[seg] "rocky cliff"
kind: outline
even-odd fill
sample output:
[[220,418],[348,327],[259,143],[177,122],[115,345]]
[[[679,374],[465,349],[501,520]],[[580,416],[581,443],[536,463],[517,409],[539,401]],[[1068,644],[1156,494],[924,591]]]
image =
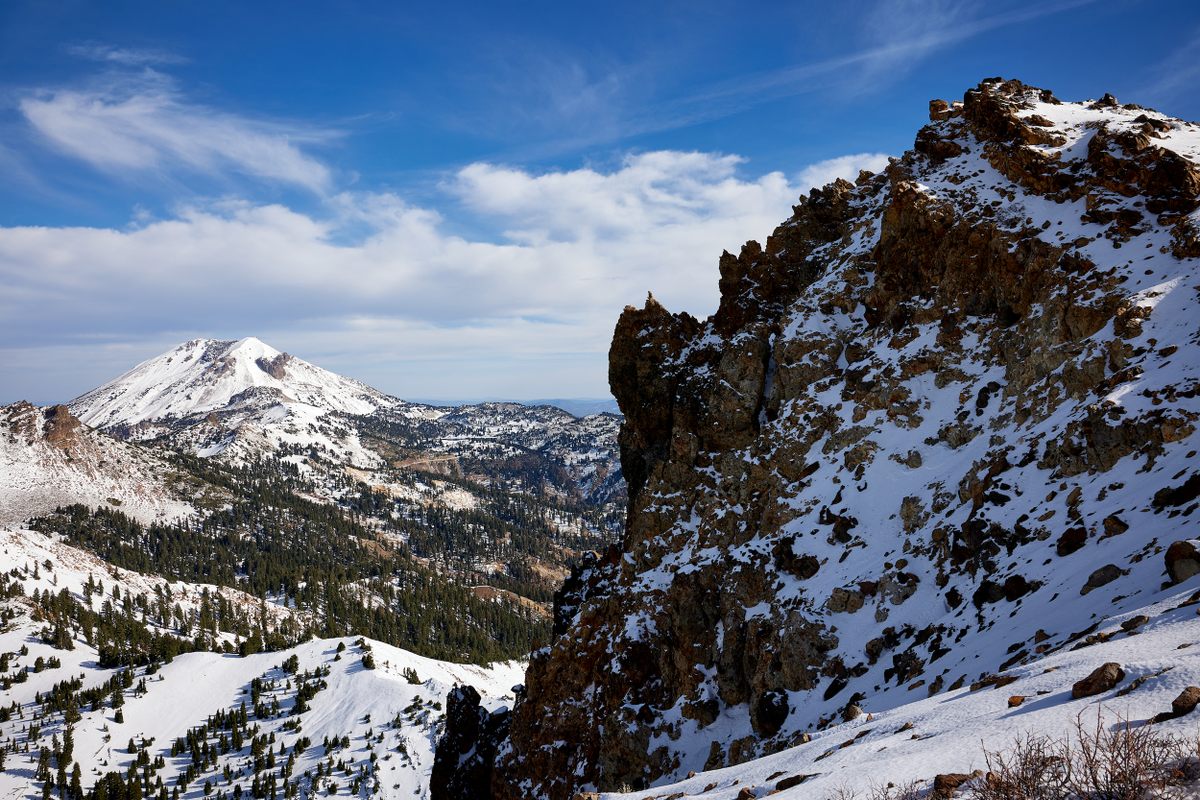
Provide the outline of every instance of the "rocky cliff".
[[720,309],[706,321],[668,311],[652,299],[620,316],[612,343],[609,379],[626,419],[620,440],[630,498],[624,547],[584,561],[559,596],[554,644],[534,656],[490,780],[495,798],[569,798],[580,789],[638,788],[779,750],[836,721],[936,694],[1061,650],[1085,645],[1106,616],[1132,608],[1191,569],[1164,570],[1167,547],[1195,535],[1200,367],[1200,127],[1111,98],[1072,104],[1019,82],[991,79],[968,91],[961,103],[934,102],[912,149],[880,173],[815,189],[766,240],[720,258]]

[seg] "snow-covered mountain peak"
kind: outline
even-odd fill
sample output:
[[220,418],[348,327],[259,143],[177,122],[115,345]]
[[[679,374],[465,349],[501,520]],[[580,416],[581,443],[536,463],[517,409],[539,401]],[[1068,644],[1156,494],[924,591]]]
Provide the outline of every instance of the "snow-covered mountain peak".
[[272,404],[294,402],[321,410],[364,415],[378,408],[385,396],[356,381],[335,374],[269,346],[253,336],[237,340],[194,339],[142,363],[120,377],[72,401],[71,407],[84,423],[97,427],[131,426],[157,420],[177,419],[221,410],[237,398],[255,395],[274,398]]

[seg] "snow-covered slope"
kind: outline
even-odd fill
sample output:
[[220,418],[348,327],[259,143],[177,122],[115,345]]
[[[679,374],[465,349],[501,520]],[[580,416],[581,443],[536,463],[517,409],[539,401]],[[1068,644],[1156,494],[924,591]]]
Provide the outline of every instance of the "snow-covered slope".
[[[972,690],[969,686],[873,714],[863,714],[814,734],[810,742],[744,764],[701,773],[677,783],[662,785],[648,792],[602,794],[604,800],[659,800],[663,798],[717,800],[769,796],[788,799],[875,797],[889,785],[929,790],[937,774],[967,774],[996,768],[994,758],[990,766],[984,753],[1011,755],[1018,740],[1041,735],[1051,740],[1078,739],[1080,723],[1084,736],[1093,736],[1099,721],[1101,731],[1110,732],[1129,724],[1136,728],[1172,709],[1173,702],[1188,686],[1200,686],[1200,624],[1193,592],[1162,593],[1154,604],[1109,619],[1096,633],[1107,640],[1086,648],[1057,654],[1005,673],[1004,680]],[[1126,675],[1114,688],[1094,696],[1073,699],[1072,686],[1106,663],[1120,664]],[[1200,726],[1200,712],[1157,722],[1153,730],[1158,737],[1176,736],[1194,745]]]
[[118,508],[141,521],[169,520],[192,515],[193,510],[183,490],[173,484],[171,468],[160,455],[82,427],[63,405],[44,409],[22,402],[0,408],[0,525],[12,525],[53,510],[57,506],[75,503]]
[[376,467],[382,462],[378,455],[364,447],[347,415],[363,415],[398,402],[373,389],[271,348],[252,336],[238,341],[195,339],[141,364],[118,378],[71,401],[70,406],[84,423],[136,440],[163,439],[178,448],[204,456],[223,454],[236,460],[250,460],[288,448],[308,449],[323,453],[330,461],[362,467]]
[[[521,679],[522,664],[513,663],[482,667],[435,661],[371,640],[325,639],[280,651],[246,656],[208,652],[182,654],[152,672],[136,667],[129,687],[121,690],[120,721],[108,691],[95,706],[83,705],[73,726],[74,752],[85,791],[104,773],[125,771],[138,756],[127,749],[131,738],[152,762],[161,755],[165,764],[154,773],[172,788],[193,763],[189,749],[173,754],[171,745],[221,712],[238,712],[243,703],[257,735],[272,738],[271,749],[281,757],[270,773],[277,776],[289,754],[297,753],[290,774],[307,796],[331,796],[335,784],[341,797],[425,798],[445,694],[456,684],[475,685],[489,706],[511,698],[510,688]],[[1,603],[17,616],[0,629],[0,655],[6,663],[4,705],[16,704],[17,711],[0,722],[0,742],[16,742],[0,774],[0,798],[37,798],[42,784],[34,776],[41,749],[64,737],[64,712],[49,710],[26,749],[28,723],[48,708],[42,703],[56,684],[82,676],[76,695],[109,681],[118,671],[97,666],[97,649],[76,635],[72,649],[57,649],[41,641],[42,624],[30,620],[28,596],[36,592],[65,592],[85,603],[84,586],[93,577],[105,588],[89,602],[98,610],[118,589],[122,598],[167,595],[193,627],[200,621],[200,598],[205,589],[256,615],[261,607],[257,599],[234,590],[172,582],[109,567],[96,558],[29,530],[0,531],[0,548],[9,578],[22,587],[24,595]],[[226,791],[238,784],[249,793],[254,774],[250,734],[240,749],[231,749],[195,772],[182,797],[204,798],[206,782]],[[295,713],[301,682],[315,690],[301,713]],[[268,603],[264,612],[277,620],[293,612]],[[365,668],[363,658],[369,651],[375,669]],[[338,765],[319,779],[315,775],[332,763]],[[221,731],[211,730],[209,739],[215,746]],[[354,778],[363,778],[358,791],[350,791]],[[259,678],[261,694],[251,684]]]

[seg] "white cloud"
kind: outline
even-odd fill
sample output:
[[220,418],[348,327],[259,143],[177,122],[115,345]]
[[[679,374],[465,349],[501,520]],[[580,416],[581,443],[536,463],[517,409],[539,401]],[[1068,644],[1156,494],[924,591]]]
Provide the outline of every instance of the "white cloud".
[[[485,163],[462,168],[445,186],[473,218],[453,220],[389,194],[339,194],[332,199],[330,216],[321,219],[280,205],[229,202],[184,210],[175,217],[126,229],[20,227],[0,228],[0,339],[8,344],[0,364],[30,363],[44,347],[62,399],[110,377],[117,355],[130,364],[190,335],[258,336],[299,354],[408,396],[587,395],[603,394],[611,329],[623,305],[642,302],[648,289],[674,309],[707,315],[717,301],[717,256],[772,231],[807,187],[776,172],[751,178],[739,175],[737,156],[663,151],[632,156],[611,171],[588,169],[534,173]],[[15,391],[30,380],[28,370],[2,367],[0,383]],[[842,169],[852,178],[868,155],[830,161],[820,172]],[[454,233],[468,228],[504,230],[491,240]]]
[[23,98],[18,105],[22,115],[48,145],[102,170],[117,174],[181,170],[212,177],[245,176],[297,186],[322,194],[331,186],[331,173],[323,163],[303,151],[300,146],[329,139],[329,133],[248,118],[185,102],[169,78],[147,69],[137,76],[109,76],[109,85],[97,88],[56,89]]

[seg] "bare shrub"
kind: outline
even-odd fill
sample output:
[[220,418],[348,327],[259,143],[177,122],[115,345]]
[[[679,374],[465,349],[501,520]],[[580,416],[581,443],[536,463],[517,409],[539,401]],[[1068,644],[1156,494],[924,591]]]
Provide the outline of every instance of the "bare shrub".
[[966,786],[967,796],[973,800],[1170,800],[1195,794],[1200,776],[1200,740],[1190,740],[1160,732],[1149,724],[1137,725],[1123,719],[1109,728],[1098,710],[1095,724],[1086,723],[1081,715],[1076,720],[1073,735],[1058,739],[1039,734],[1027,734],[1003,752],[985,750],[987,774]]
[[866,793],[866,800],[920,800],[926,793],[921,781],[910,781],[901,784],[889,783],[885,785],[874,784]]
[[859,800],[858,792],[848,786],[843,784],[831,790],[829,794],[826,796],[825,800]]
[[986,774],[969,785],[969,795],[977,800],[1063,800],[1070,797],[1071,771],[1072,763],[1069,740],[1055,740],[1041,734],[1027,734],[1015,740],[1008,752],[994,752],[985,750]]
[[1194,758],[1195,750],[1183,738],[1160,733],[1150,724],[1136,726],[1127,720],[1121,720],[1111,728],[1106,727],[1098,710],[1095,725],[1086,725],[1081,716],[1076,719],[1075,745],[1072,749],[1073,763],[1071,785],[1075,796],[1103,800],[1138,800],[1169,796],[1171,790],[1186,782],[1187,762]]

